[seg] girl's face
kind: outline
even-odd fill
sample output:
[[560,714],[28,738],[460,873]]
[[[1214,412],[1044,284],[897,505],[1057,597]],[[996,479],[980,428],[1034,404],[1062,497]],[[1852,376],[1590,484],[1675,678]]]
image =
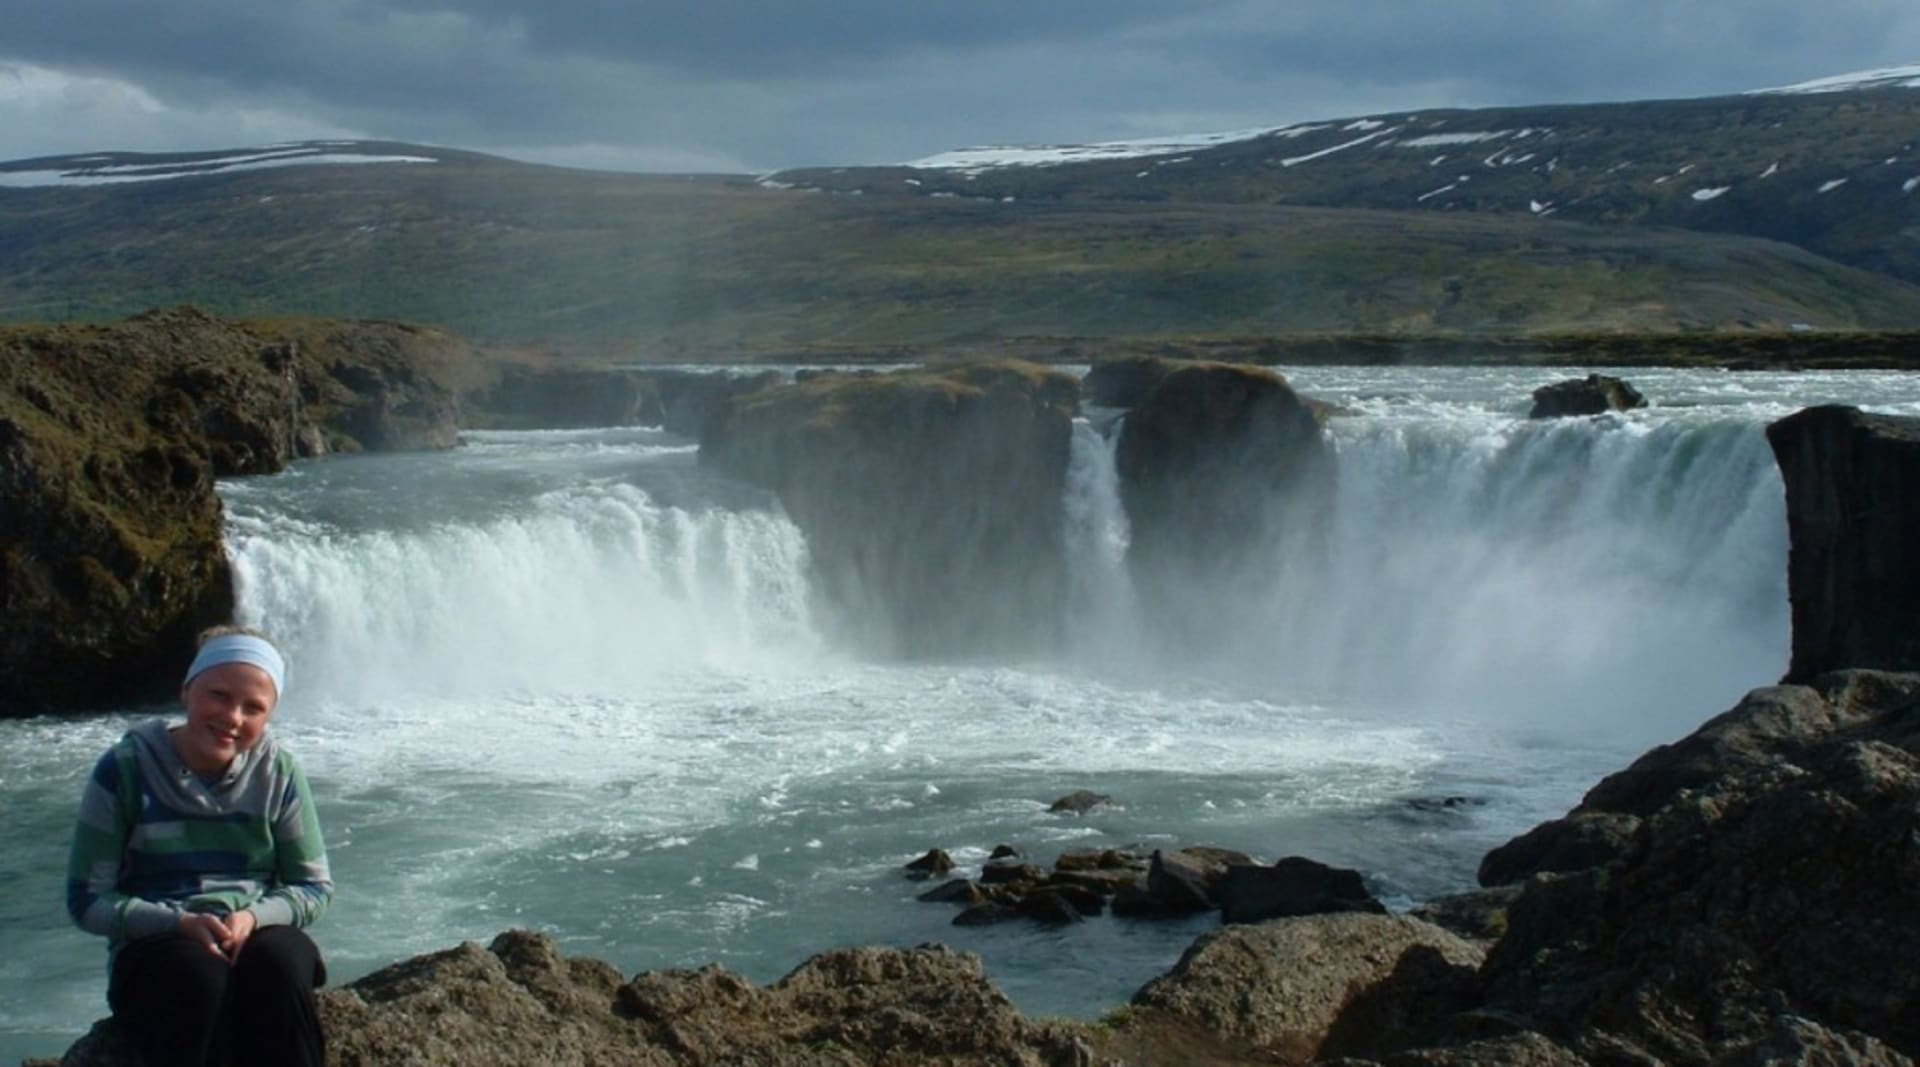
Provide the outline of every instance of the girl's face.
[[216,774],[226,769],[235,756],[257,745],[277,704],[277,693],[270,677],[262,669],[245,663],[226,663],[204,670],[182,689],[182,700],[187,712],[187,724],[175,735],[177,748],[186,764],[198,774]]

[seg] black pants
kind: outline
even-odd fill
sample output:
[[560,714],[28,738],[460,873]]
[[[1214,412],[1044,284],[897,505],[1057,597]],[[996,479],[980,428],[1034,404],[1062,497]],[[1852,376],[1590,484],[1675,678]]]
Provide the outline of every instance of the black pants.
[[233,964],[181,933],[133,941],[120,949],[110,978],[108,998],[117,1023],[142,1054],[148,1067],[202,1067],[206,1065],[321,1067],[325,1050],[312,990],[326,980],[317,946],[297,927],[272,926],[256,929]]

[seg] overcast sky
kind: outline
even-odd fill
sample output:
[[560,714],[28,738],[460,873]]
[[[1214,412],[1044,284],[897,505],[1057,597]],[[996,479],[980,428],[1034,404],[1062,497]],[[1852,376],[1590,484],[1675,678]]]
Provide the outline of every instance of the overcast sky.
[[987,0],[0,0],[0,160],[83,151],[227,148],[306,138],[367,137],[461,147],[550,162],[621,169],[762,171],[809,164],[901,162],[968,145],[1096,141],[1255,127],[1403,109],[1711,95],[1878,67],[1920,64],[1920,0]]

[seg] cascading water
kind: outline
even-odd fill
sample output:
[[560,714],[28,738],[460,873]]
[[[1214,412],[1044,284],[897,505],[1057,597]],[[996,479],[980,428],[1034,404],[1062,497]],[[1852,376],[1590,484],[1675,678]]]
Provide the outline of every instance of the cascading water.
[[[473,435],[454,453],[346,457],[223,484],[245,615],[289,645],[293,678],[274,727],[303,758],[323,811],[340,896],[317,932],[338,982],[404,957],[527,924],[628,971],[718,961],[764,982],[832,944],[943,941],[983,955],[995,980],[1031,1013],[1099,1014],[1169,965],[1204,924],[949,928],[946,908],[916,902],[898,866],[934,845],[976,865],[994,843],[1018,842],[1042,863],[1067,845],[1211,844],[1356,866],[1396,904],[1467,887],[1484,849],[1562,810],[1648,743],[1678,736],[1785,667],[1784,504],[1760,427],[1803,403],[1840,400],[1920,414],[1920,381],[1900,375],[1732,375],[1636,371],[1635,384],[1670,406],[1622,417],[1526,424],[1523,400],[1552,370],[1301,370],[1295,384],[1354,412],[1329,428],[1339,467],[1324,549],[1240,576],[1233,597],[1196,587],[1201,605],[1234,605],[1205,657],[1167,656],[1150,637],[1155,610],[1130,587],[1109,438],[1077,425],[1066,491],[1069,640],[1058,657],[994,663],[865,663],[830,645],[813,623],[804,539],[768,495],[707,476],[688,443],[649,429]],[[0,908],[0,1060],[55,1053],[103,1010],[100,945],[69,927],[57,901],[67,834],[83,776],[97,753],[144,710],[0,723],[0,795],[18,832],[0,858]],[[1048,814],[1048,800],[1080,787],[1116,798],[1082,818]],[[1407,803],[1437,794],[1472,798],[1457,808]]]

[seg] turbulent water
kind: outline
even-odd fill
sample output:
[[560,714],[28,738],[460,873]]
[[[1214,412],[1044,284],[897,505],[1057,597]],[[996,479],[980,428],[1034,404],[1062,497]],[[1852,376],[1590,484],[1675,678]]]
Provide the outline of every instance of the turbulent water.
[[[1020,661],[868,662],[830,645],[809,594],[805,540],[769,496],[699,470],[691,443],[649,429],[470,434],[454,453],[341,458],[222,485],[245,617],[284,639],[293,675],[274,728],[303,758],[322,808],[339,894],[317,933],[339,982],[404,956],[526,925],[630,971],[717,961],[764,982],[834,944],[942,941],[983,955],[994,978],[1030,1013],[1094,1015],[1118,1005],[1214,920],[952,928],[948,906],[917,903],[899,865],[935,845],[974,865],[998,842],[1019,843],[1044,863],[1065,846],[1207,843],[1357,866],[1396,905],[1468,887],[1484,849],[1570,806],[1595,779],[1779,676],[1787,658],[1784,503],[1762,427],[1805,404],[1834,401],[1920,415],[1920,381],[1896,374],[1631,373],[1657,406],[1624,416],[1527,423],[1529,390],[1562,375],[1546,370],[1310,369],[1291,374],[1295,384],[1352,412],[1330,426],[1339,471],[1326,550],[1259,569],[1221,594],[1223,639],[1175,654],[1151,640],[1123,563],[1128,528],[1114,484],[1109,412],[1077,426],[1066,498],[1070,572],[1067,641]],[[101,944],[67,926],[60,902],[66,835],[90,761],[144,711],[119,714],[0,723],[0,793],[10,828],[0,858],[0,1061],[56,1050],[104,1010]],[[1083,818],[1047,814],[1049,800],[1083,787],[1115,798]],[[1451,808],[1408,801],[1467,797]]]

